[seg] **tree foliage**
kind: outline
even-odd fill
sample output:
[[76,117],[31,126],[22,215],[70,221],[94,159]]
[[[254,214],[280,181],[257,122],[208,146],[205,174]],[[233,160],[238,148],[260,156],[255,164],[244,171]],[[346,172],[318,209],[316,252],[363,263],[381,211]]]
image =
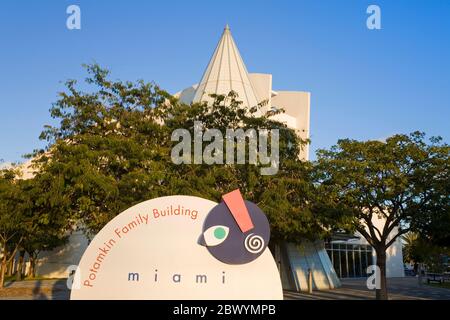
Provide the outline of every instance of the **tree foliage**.
[[49,251],[66,243],[71,231],[76,223],[72,220],[70,215],[67,211],[70,199],[64,194],[64,190],[60,180],[47,174],[42,173],[31,179],[22,181],[22,191],[29,200],[31,205],[30,210],[29,224],[26,227],[20,249],[28,253],[30,265],[29,275],[34,278],[36,269],[35,267],[40,251]]
[[5,169],[0,172],[0,248],[2,252],[2,267],[0,273],[0,287],[2,286],[7,265],[15,256],[18,250],[25,251],[29,254],[32,267],[36,261],[38,253],[43,250],[50,250],[65,243],[73,223],[66,211],[68,200],[63,193],[63,188],[59,185],[56,178],[43,174],[31,179],[23,180],[17,167],[10,169]]
[[[88,91],[80,91],[75,80],[66,81],[67,89],[51,109],[51,115],[60,121],[57,126],[46,128],[40,137],[49,141],[48,149],[41,152],[36,163],[41,173],[54,177],[64,190],[63,194],[69,198],[69,209],[74,219],[81,221],[89,232],[95,233],[115,216],[127,208],[142,201],[161,196],[184,194],[202,197],[216,201],[220,201],[221,195],[236,188],[240,188],[246,198],[258,204],[267,214],[272,226],[273,238],[298,241],[301,236],[317,237],[327,230],[314,216],[309,208],[308,201],[314,193],[314,187],[310,180],[311,170],[309,163],[299,159],[299,152],[305,142],[300,140],[294,131],[270,118],[279,111],[264,111],[264,103],[252,107],[243,106],[235,92],[225,95],[215,95],[213,103],[184,104],[154,84],[141,81],[135,83],[110,80],[108,71],[96,65],[89,65],[87,82]],[[171,134],[176,129],[188,129],[193,136],[194,121],[201,121],[205,128],[219,129],[224,135],[227,128],[280,129],[280,164],[278,173],[273,176],[261,176],[259,166],[248,164],[219,165],[195,164],[174,164],[171,159],[171,149],[177,142],[171,141]]]
[[[383,141],[369,141],[341,140],[329,150],[319,150],[316,169],[319,192],[323,194],[322,203],[323,215],[341,215],[342,227],[357,230],[374,248],[377,254],[377,263],[381,270],[382,284],[381,290],[377,290],[377,297],[386,298],[385,273],[386,250],[402,235],[410,231],[423,231],[442,223],[446,224],[449,210],[449,146],[439,138],[425,139],[425,133],[415,132],[409,135],[395,135]],[[433,236],[431,231],[428,235]]]
[[405,262],[417,264],[422,263],[426,265],[429,271],[437,273],[441,273],[445,271],[445,266],[443,262],[443,257],[450,255],[450,248],[438,246],[431,242],[422,235],[416,232],[409,232],[402,236],[402,239],[404,243],[403,250],[403,257]]
[[30,212],[30,203],[25,194],[21,192],[21,181],[16,180],[18,173],[15,169],[4,169],[0,171],[0,249],[1,254],[0,277],[0,288],[3,288],[5,274],[8,263],[13,259],[19,247],[23,240],[26,229],[31,225]]

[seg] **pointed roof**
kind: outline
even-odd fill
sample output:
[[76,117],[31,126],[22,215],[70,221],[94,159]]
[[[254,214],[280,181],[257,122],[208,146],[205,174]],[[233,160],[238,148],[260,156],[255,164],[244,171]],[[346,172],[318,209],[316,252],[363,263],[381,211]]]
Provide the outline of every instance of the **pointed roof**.
[[233,90],[238,94],[238,99],[242,101],[245,106],[251,107],[257,105],[258,101],[257,96],[250,81],[246,67],[231,34],[228,24],[224,28],[223,33],[205,72],[196,90],[193,102],[212,101],[210,94],[227,94]]

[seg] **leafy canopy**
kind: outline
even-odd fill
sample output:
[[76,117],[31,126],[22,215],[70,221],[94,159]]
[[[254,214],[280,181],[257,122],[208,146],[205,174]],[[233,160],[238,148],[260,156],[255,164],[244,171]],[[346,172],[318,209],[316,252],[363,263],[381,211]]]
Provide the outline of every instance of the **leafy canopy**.
[[[322,200],[325,215],[339,214],[349,229],[353,227],[363,235],[371,245],[383,252],[401,235],[411,230],[425,233],[437,225],[449,223],[449,184],[450,180],[449,167],[449,146],[439,138],[434,137],[427,141],[424,133],[416,132],[409,135],[395,135],[383,141],[371,141],[339,140],[337,145],[328,150],[319,150],[316,171],[316,181],[320,183],[318,188],[324,195]],[[448,227],[442,234],[428,232],[429,237],[443,237],[450,231]],[[381,227],[374,222],[374,218],[383,218]]]
[[[258,204],[267,214],[271,223],[274,238],[298,241],[301,236],[317,237],[326,230],[309,209],[309,200],[314,196],[314,185],[310,182],[311,168],[310,163],[299,160],[299,153],[305,142],[300,140],[294,131],[270,118],[279,111],[264,111],[265,103],[249,107],[243,106],[234,91],[227,95],[215,95],[213,103],[183,104],[153,83],[110,81],[109,72],[96,65],[88,65],[87,91],[78,90],[77,80],[66,81],[67,88],[50,110],[52,117],[59,119],[59,125],[46,127],[40,137],[49,141],[48,149],[40,153],[36,165],[40,167],[40,174],[53,177],[67,199],[72,218],[82,222],[89,232],[95,233],[115,216],[127,208],[139,202],[161,196],[184,194],[202,197],[216,201],[220,201],[221,195],[236,188],[240,188],[246,198]],[[276,128],[280,130],[280,164],[278,173],[273,176],[261,176],[259,166],[245,164],[222,165],[192,164],[175,165],[171,160],[171,149],[177,142],[171,141],[171,134],[176,129],[187,129],[193,134],[195,121],[201,121],[205,128],[219,129],[225,136],[225,129],[269,129]]]

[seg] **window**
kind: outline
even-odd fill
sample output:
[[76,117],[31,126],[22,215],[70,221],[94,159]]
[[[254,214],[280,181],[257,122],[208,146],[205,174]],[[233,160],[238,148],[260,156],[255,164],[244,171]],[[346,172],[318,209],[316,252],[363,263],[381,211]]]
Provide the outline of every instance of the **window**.
[[332,252],[332,250],[330,249],[326,249],[326,251],[331,261],[333,261]]
[[348,272],[347,257],[347,253],[345,250],[341,250],[340,253],[341,261],[340,259],[341,271],[341,277],[343,278],[347,278],[348,276]]
[[339,278],[356,277],[367,277],[366,268],[373,263],[372,250],[371,246],[367,245],[338,243],[331,243],[326,246],[329,257]]
[[353,250],[349,250],[347,251],[348,269],[348,276],[351,277],[355,277],[356,275],[355,276],[354,259],[354,252]]
[[340,252],[337,250],[333,250],[332,253],[333,262],[333,266],[338,276],[338,277],[342,277],[341,273],[340,262]]
[[371,265],[373,265],[373,259],[372,252],[368,252],[367,254],[368,262],[368,266]]
[[361,262],[362,272],[362,276],[367,276],[367,265],[368,267],[367,258],[367,251],[363,250],[365,251],[361,251]]
[[354,256],[355,272],[355,277],[360,277],[362,275],[361,264],[361,254],[359,250],[355,250],[354,252]]

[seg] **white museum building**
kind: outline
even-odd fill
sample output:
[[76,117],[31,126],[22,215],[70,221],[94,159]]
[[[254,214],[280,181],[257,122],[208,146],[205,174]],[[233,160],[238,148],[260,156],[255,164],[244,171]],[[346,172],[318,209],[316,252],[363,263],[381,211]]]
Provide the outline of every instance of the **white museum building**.
[[[190,86],[175,94],[181,101],[187,104],[211,100],[210,94],[227,94],[231,91],[236,92],[244,105],[253,106],[264,101],[268,102],[264,108],[283,108],[286,112],[275,116],[278,121],[283,122],[289,127],[296,130],[301,139],[310,139],[310,113],[311,93],[303,91],[283,91],[273,87],[272,75],[263,73],[249,73],[231,34],[230,28],[226,26],[203,75],[199,83]],[[331,289],[339,286],[341,278],[367,277],[366,268],[375,263],[375,252],[361,235],[336,237],[327,242],[321,241],[312,242],[306,241],[299,245],[288,243],[276,248],[274,254],[279,267],[281,277],[284,288],[299,291],[304,291],[308,289],[308,270],[312,270],[313,286],[318,289]],[[81,257],[89,242],[81,231],[76,231],[71,236],[67,245],[50,252],[42,252],[37,267],[37,274],[46,277],[67,277],[69,266],[78,264]],[[401,239],[397,239],[387,252],[387,277],[404,277],[404,270]],[[307,145],[299,156],[306,160],[310,157]],[[383,223],[375,220],[374,224]]]

